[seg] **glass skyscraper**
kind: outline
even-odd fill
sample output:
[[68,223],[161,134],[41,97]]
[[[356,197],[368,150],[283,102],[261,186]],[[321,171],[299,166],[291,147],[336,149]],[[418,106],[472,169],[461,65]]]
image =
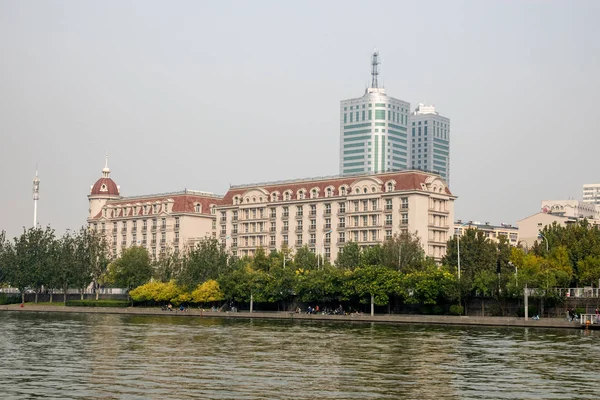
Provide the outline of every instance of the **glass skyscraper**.
[[450,177],[450,119],[440,115],[435,110],[434,106],[426,106],[420,103],[413,113],[409,116],[410,128],[411,168],[429,171],[439,174],[448,184]]
[[366,89],[364,95],[360,97],[341,101],[340,112],[340,174],[376,173],[410,168],[409,151],[410,146],[408,132],[410,109],[410,103],[386,95],[385,89],[379,88],[377,83],[378,69],[378,53],[374,51],[372,61],[372,86]]

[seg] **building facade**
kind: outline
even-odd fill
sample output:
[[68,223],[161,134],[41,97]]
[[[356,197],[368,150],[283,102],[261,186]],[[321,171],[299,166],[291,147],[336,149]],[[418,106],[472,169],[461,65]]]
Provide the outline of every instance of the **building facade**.
[[92,186],[88,197],[89,203],[88,226],[105,234],[114,258],[124,249],[135,245],[145,247],[154,259],[168,251],[180,251],[207,236],[216,237],[216,207],[223,197],[209,193],[189,190],[143,196],[121,197],[120,188],[109,176],[110,170],[107,165],[102,171],[102,177]]
[[600,184],[583,184],[583,203],[589,203],[595,205],[600,205]]
[[580,218],[584,218],[596,220],[600,219],[600,212],[594,204],[577,200],[570,199],[568,200],[541,200],[541,212],[567,217]]
[[444,180],[449,183],[450,175],[450,119],[440,115],[435,110],[435,106],[426,106],[421,103],[419,105],[409,117],[410,133],[411,168],[423,170],[432,171],[441,175]]
[[348,176],[232,186],[217,209],[219,236],[224,246],[236,256],[252,256],[260,246],[268,251],[286,247],[296,249],[306,245],[314,252],[334,261],[338,253],[347,242],[353,241],[364,247],[381,243],[386,239],[403,232],[417,233],[426,254],[438,260],[445,255],[447,241],[452,232],[452,224],[454,213],[454,197],[443,180],[437,175],[413,171]]
[[410,103],[386,95],[385,89],[379,87],[377,79],[378,73],[378,53],[374,52],[372,60],[372,78],[371,87],[367,88],[362,97],[340,101],[340,174],[344,175],[349,174],[376,173],[410,168],[408,134],[408,119],[410,112]]
[[475,229],[483,232],[485,236],[494,242],[499,242],[501,237],[505,237],[508,241],[510,245],[517,246],[519,239],[519,228],[508,224],[492,225],[488,222],[483,223],[476,221],[463,222],[459,220],[454,223],[454,234],[459,236],[463,235],[465,230],[470,229]]

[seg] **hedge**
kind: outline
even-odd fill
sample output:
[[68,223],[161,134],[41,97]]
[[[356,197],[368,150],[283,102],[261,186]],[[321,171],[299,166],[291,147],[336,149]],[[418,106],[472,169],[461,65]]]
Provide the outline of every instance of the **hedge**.
[[66,306],[85,307],[127,307],[131,305],[130,301],[118,300],[70,300],[66,302]]

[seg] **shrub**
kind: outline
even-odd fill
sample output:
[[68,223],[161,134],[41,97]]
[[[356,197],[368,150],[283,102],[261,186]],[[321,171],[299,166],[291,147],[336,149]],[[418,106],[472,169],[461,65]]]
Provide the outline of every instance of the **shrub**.
[[[528,309],[528,317],[530,317],[530,318],[538,314],[538,307],[536,306],[529,306]],[[519,307],[516,312],[517,316],[521,318],[524,317],[524,307]]]
[[21,296],[19,295],[16,296],[12,295],[0,294],[0,305],[16,304],[21,302]]
[[489,306],[487,310],[489,315],[492,316],[501,316],[502,314],[500,307],[498,304],[493,304]]
[[585,309],[583,308],[578,307],[576,308],[575,309],[575,313],[580,316],[581,315],[586,313]]
[[432,312],[435,315],[440,315],[444,313],[444,311],[443,307],[437,305],[433,307]]
[[449,314],[452,315],[456,315],[458,316],[463,315],[464,311],[464,307],[460,305],[451,305],[449,309]]
[[127,301],[123,300],[97,300],[99,301],[93,300],[70,300],[66,302],[66,306],[85,307],[127,307],[131,304]]

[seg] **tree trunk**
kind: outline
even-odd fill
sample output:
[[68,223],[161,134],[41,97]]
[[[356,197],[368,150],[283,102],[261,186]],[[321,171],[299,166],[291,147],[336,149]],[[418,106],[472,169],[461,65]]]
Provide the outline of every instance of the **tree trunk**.
[[485,315],[484,299],[483,296],[481,301],[482,311],[482,317],[486,316]]
[[25,292],[23,289],[21,292],[22,302],[23,305],[25,302]]
[[80,294],[80,300],[82,300],[83,302],[84,298],[84,289],[81,289]]
[[50,296],[49,300],[51,304],[53,301],[53,290],[50,290]]
[[63,293],[63,298],[64,304],[66,307],[67,297],[67,290],[65,289]]
[[370,315],[373,316],[374,316],[374,296],[375,295],[371,294],[371,311]]
[[36,289],[35,294],[34,303],[37,304],[38,302],[38,292]]

